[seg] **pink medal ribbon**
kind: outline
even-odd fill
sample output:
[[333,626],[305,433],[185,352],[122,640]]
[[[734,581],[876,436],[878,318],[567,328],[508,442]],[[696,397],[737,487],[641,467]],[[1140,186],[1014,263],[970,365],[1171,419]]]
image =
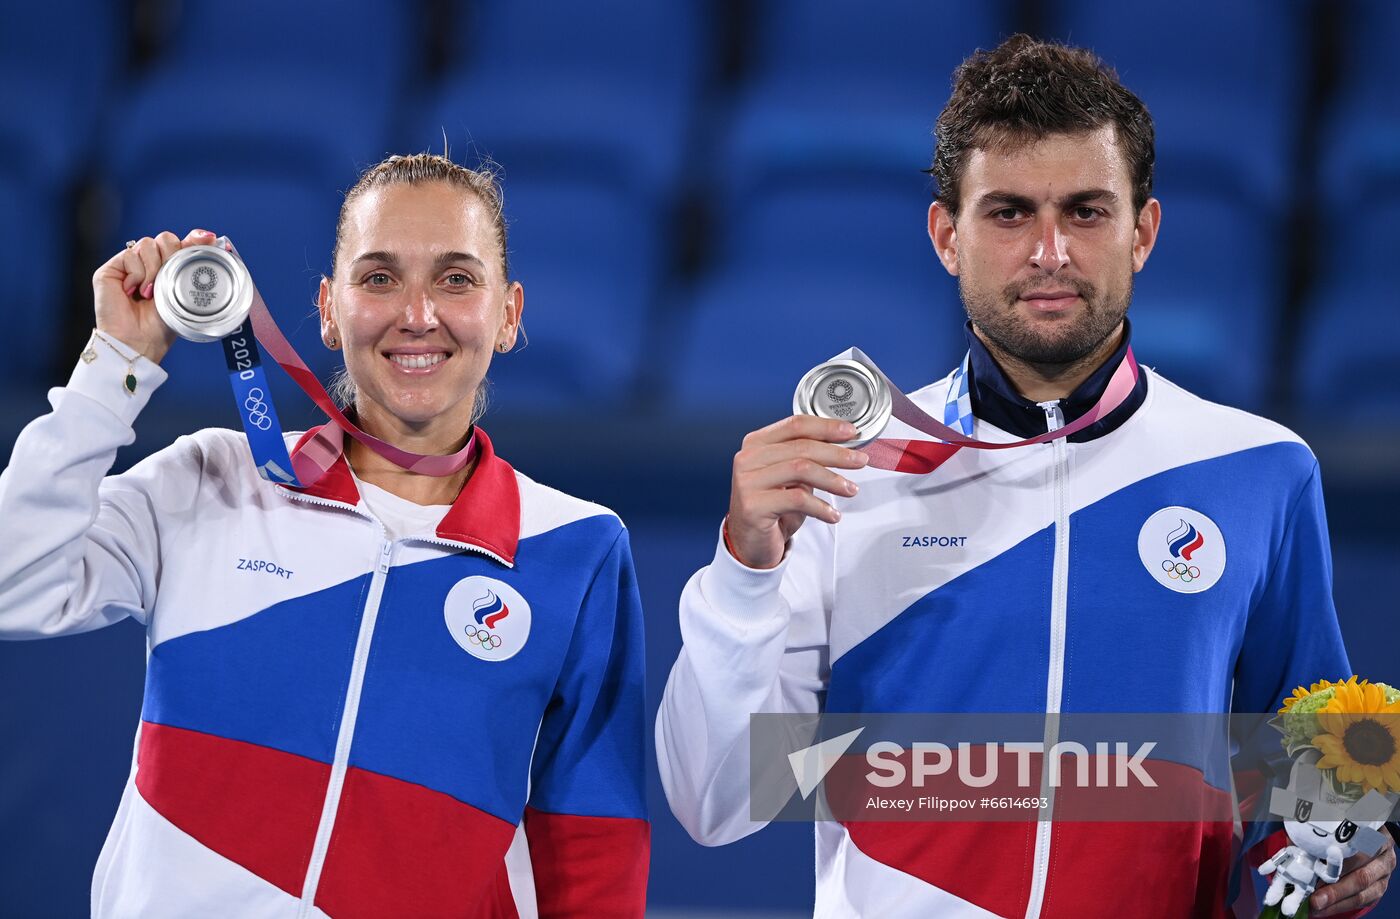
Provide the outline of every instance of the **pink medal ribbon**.
[[[868,442],[856,447],[869,456],[871,467],[912,474],[931,473],[963,448],[998,450],[1044,443],[1072,435],[1110,414],[1132,394],[1140,373],[1130,346],[1099,399],[1085,414],[1058,429],[1013,442],[990,442],[977,440],[931,417],[896,387],[863,351],[854,348],[809,372],[800,383],[794,402],[795,411],[853,422]],[[876,437],[892,416],[916,430],[940,439],[932,441]]]

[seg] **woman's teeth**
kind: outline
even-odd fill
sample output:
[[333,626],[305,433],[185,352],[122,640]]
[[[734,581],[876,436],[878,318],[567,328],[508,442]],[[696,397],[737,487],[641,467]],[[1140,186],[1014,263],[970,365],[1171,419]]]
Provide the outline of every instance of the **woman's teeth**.
[[422,369],[436,364],[445,359],[446,355],[440,352],[439,353],[414,355],[394,354],[389,355],[390,360],[405,368],[412,369]]

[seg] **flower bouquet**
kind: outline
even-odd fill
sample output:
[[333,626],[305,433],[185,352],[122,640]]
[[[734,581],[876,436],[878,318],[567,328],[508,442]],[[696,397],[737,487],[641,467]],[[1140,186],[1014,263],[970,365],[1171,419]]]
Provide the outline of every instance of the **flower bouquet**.
[[1400,796],[1400,690],[1383,683],[1371,683],[1353,676],[1341,682],[1319,681],[1307,689],[1297,687],[1271,724],[1282,733],[1284,749],[1294,761],[1288,789],[1274,789],[1270,810],[1284,819],[1284,827],[1291,844],[1277,852],[1259,867],[1260,875],[1272,875],[1261,917],[1307,917],[1307,899],[1317,887],[1339,879],[1344,858],[1361,851],[1374,854],[1383,840],[1378,831]]

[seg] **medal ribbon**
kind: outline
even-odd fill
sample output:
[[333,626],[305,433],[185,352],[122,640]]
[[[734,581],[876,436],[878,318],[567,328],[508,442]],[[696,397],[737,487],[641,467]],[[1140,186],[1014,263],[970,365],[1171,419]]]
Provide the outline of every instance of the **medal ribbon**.
[[[879,438],[859,448],[870,456],[870,467],[914,474],[931,473],[963,448],[995,450],[1013,448],[1048,442],[1074,434],[1110,414],[1130,396],[1139,378],[1139,369],[1130,346],[1099,399],[1084,415],[1066,425],[1030,438],[1005,443],[981,441],[971,437],[970,411],[965,426],[959,415],[959,430],[936,420],[921,409],[891,382],[860,349],[852,349],[852,357],[864,364],[889,388],[892,402],[892,416],[922,433],[938,438],[942,442],[889,438]],[[966,358],[951,386],[958,390],[967,385]],[[945,400],[945,417],[949,416]]]

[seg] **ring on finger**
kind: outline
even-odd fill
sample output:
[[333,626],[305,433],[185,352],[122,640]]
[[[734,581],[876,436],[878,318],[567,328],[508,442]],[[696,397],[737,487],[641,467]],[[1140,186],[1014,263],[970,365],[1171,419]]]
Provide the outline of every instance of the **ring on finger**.
[[124,246],[128,249],[134,248],[137,244],[137,240],[127,240]]

